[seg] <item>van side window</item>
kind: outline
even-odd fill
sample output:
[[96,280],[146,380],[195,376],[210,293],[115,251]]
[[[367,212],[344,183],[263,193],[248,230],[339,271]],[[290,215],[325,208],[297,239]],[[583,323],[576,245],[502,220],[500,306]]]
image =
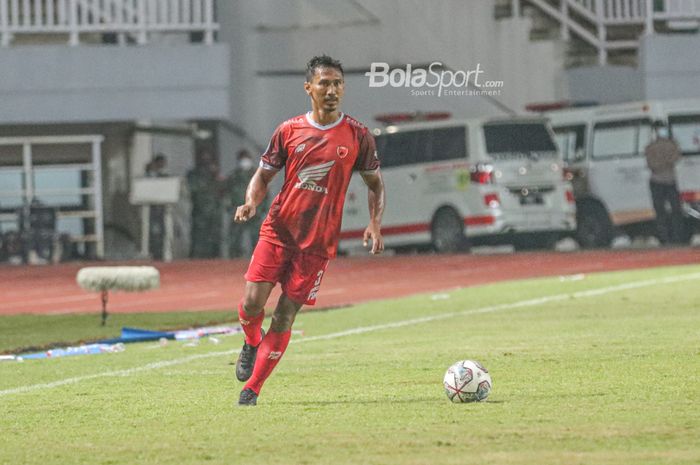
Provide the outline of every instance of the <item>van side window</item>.
[[415,131],[403,131],[390,134],[382,134],[376,138],[377,150],[381,158],[383,168],[413,164],[441,161],[466,157],[466,132],[465,127],[453,127],[451,128],[440,128]]
[[430,161],[439,161],[463,158],[468,158],[467,151],[466,132],[465,127],[453,127],[451,128],[444,128],[434,129],[430,131]]
[[483,129],[486,145],[486,149],[489,154],[500,154],[504,153],[519,154],[527,154],[533,152],[555,152],[556,148],[551,136],[544,123],[490,123],[484,125]]
[[695,115],[669,116],[669,122],[671,129],[671,136],[678,144],[684,156],[695,156],[700,155],[700,114]]
[[410,159],[414,157],[416,150],[415,144],[416,140],[414,132],[399,132],[392,134],[387,134],[376,137],[377,152],[381,158],[382,167],[385,168],[407,164],[411,163]]
[[593,140],[592,155],[594,159],[599,159],[643,156],[644,149],[651,139],[651,124],[649,120],[630,120],[626,121],[622,121],[599,123],[595,125],[593,133]]
[[561,153],[564,161],[573,162],[584,160],[586,156],[585,151],[585,143],[586,125],[576,125],[574,126],[566,126],[554,128],[555,136],[559,150]]

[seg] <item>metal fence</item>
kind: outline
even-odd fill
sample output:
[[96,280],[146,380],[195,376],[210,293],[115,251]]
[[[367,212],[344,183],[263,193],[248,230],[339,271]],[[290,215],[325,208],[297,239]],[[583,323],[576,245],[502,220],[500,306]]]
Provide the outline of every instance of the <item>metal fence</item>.
[[199,32],[203,34],[203,41],[208,44],[213,43],[215,31],[219,29],[215,17],[215,0],[0,0],[0,45],[9,46],[17,35],[67,34],[69,45],[79,45],[81,34],[94,33],[116,33],[122,42],[130,39],[139,44],[148,43],[150,33],[185,32]]

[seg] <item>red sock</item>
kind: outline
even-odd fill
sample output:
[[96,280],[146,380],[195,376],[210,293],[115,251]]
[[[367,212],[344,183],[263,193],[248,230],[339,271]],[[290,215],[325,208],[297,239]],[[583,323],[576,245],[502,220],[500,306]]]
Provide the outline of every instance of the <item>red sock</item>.
[[245,311],[243,305],[243,300],[238,305],[238,314],[240,323],[245,335],[245,342],[250,345],[257,346],[261,343],[261,328],[265,315],[264,309],[257,315],[250,317]]
[[265,381],[270,375],[283,355],[288,345],[291,335],[291,331],[279,332],[270,331],[264,337],[258,350],[255,364],[251,378],[249,379],[244,388],[250,388],[258,395]]

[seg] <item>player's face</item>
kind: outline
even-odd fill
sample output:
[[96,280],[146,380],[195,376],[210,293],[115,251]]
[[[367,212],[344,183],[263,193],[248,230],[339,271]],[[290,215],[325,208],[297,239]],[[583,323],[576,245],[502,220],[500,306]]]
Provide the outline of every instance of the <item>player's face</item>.
[[311,97],[313,106],[328,113],[338,111],[344,94],[344,82],[343,75],[337,70],[333,68],[317,68],[313,78],[311,82],[306,82],[305,87],[307,94]]

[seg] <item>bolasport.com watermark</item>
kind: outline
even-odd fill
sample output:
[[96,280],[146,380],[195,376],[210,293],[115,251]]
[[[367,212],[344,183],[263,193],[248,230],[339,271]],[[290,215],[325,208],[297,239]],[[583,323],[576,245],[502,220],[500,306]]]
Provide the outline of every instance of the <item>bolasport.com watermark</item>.
[[484,76],[484,70],[479,62],[473,69],[463,70],[454,70],[446,69],[442,63],[436,61],[427,66],[415,66],[408,64],[404,67],[397,67],[391,68],[388,63],[378,62],[371,63],[370,70],[364,74],[369,78],[369,87],[379,88],[388,86],[396,88],[407,88],[412,96],[500,96],[503,88],[503,81],[495,80],[487,80]]

